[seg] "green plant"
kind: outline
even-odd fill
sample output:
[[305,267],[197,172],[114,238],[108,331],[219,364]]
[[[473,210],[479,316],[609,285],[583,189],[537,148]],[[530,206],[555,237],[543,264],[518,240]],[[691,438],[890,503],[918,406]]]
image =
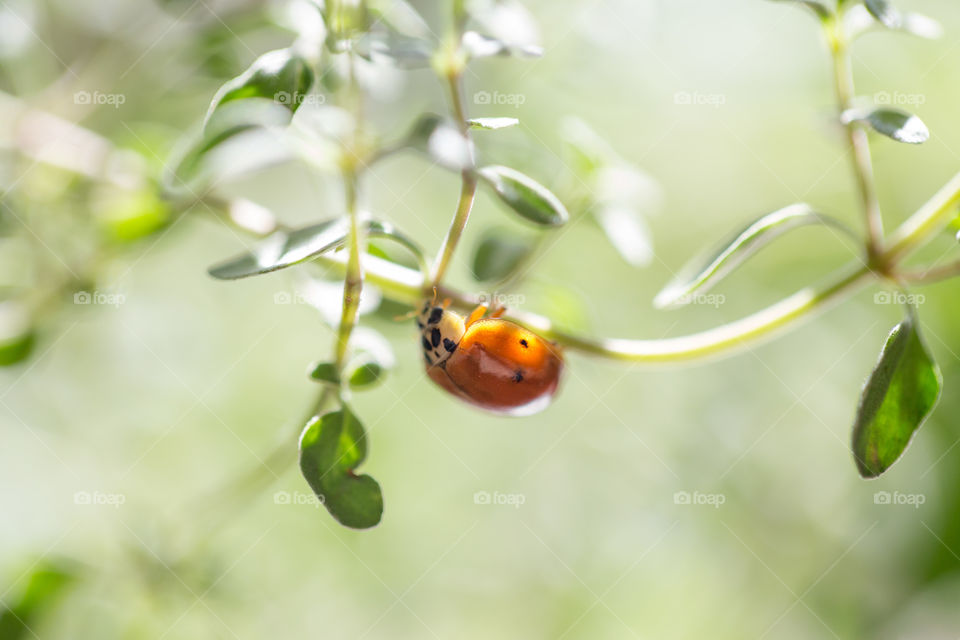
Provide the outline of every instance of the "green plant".
[[[384,501],[375,479],[355,472],[366,456],[367,439],[352,398],[388,374],[389,362],[352,340],[365,287],[374,286],[388,299],[412,309],[435,294],[464,311],[481,302],[480,296],[448,287],[445,278],[470,217],[478,189],[483,188],[538,231],[530,241],[490,232],[471,261],[478,279],[506,290],[525,274],[545,239],[570,218],[567,206],[541,183],[510,167],[483,164],[472,140],[475,131],[494,137],[497,130],[517,124],[516,119],[494,116],[470,117],[463,102],[463,77],[472,59],[494,56],[525,57],[541,54],[537,48],[503,41],[475,30],[469,6],[462,0],[452,2],[446,33],[437,38],[413,9],[402,3],[333,1],[315,4],[327,28],[323,43],[303,37],[288,48],[263,54],[247,71],[225,84],[212,100],[200,134],[181,150],[160,186],[167,199],[148,198],[152,216],[117,216],[136,220],[112,235],[114,239],[143,237],[199,203],[233,226],[260,239],[249,251],[210,267],[210,275],[226,280],[255,276],[306,263],[340,273],[344,289],[330,358],[313,366],[311,377],[321,385],[300,438],[300,467],[306,479],[334,517],[346,526],[364,528],[379,523]],[[679,307],[697,299],[762,248],[798,226],[816,226],[848,234],[862,247],[862,257],[832,275],[824,285],[807,288],[743,319],[691,335],[653,340],[590,338],[558,328],[548,317],[508,308],[506,316],[569,349],[616,360],[659,364],[729,352],[770,336],[873,283],[891,287],[907,306],[904,320],[894,328],[863,391],[854,427],[853,452],[858,471],[865,477],[878,476],[899,458],[913,434],[933,408],[940,393],[940,373],[923,342],[908,287],[960,275],[960,262],[921,268],[907,266],[905,259],[951,225],[960,206],[960,173],[895,230],[885,233],[870,155],[870,130],[902,143],[922,143],[930,135],[918,117],[886,106],[869,105],[855,96],[849,49],[860,35],[876,27],[928,36],[937,31],[931,19],[899,11],[883,0],[840,0],[833,6],[813,0],[782,0],[796,3],[816,16],[830,53],[836,98],[836,123],[844,138],[863,217],[862,234],[803,203],[792,204],[754,220],[717,249],[693,262],[654,299],[658,308]],[[432,262],[412,237],[364,212],[364,181],[371,166],[397,153],[420,151],[460,178],[460,191],[444,240]],[[323,174],[338,174],[342,188],[342,211],[310,225],[291,229],[265,210],[215,195],[216,182],[225,176],[255,170],[292,154]],[[449,115],[423,114],[400,135],[380,130],[372,118],[359,67],[383,63],[402,68],[431,68],[448,93]],[[609,148],[589,135],[576,135],[568,141],[579,181],[622,162]],[[0,307],[0,319],[17,316],[0,335],[0,363],[16,362],[27,356],[34,332],[21,313]],[[604,210],[602,196],[564,193],[580,209]],[[74,291],[96,271],[67,278],[62,289]],[[642,262],[642,250],[617,246],[631,262]],[[394,242],[413,258],[409,262],[379,242]],[[312,119],[300,117],[303,105],[321,102]],[[287,447],[274,455],[288,457]]]

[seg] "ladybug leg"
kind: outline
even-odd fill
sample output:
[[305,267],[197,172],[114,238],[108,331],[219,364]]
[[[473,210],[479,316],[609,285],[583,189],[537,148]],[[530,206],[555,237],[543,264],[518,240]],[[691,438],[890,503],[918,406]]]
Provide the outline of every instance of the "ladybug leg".
[[506,312],[506,308],[502,305],[498,305],[492,312],[490,316],[492,318],[499,318],[503,316]]
[[468,327],[483,317],[487,310],[487,307],[484,305],[480,305],[474,309],[468,317],[465,322],[465,326]]

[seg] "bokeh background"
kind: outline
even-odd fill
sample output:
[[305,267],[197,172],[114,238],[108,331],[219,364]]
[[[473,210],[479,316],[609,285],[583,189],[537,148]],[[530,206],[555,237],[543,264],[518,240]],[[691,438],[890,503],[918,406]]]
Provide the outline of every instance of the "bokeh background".
[[[333,333],[313,306],[294,303],[300,276],[289,271],[234,283],[213,281],[205,268],[251,242],[197,207],[158,233],[107,251],[88,290],[123,296],[119,304],[74,304],[69,296],[38,313],[33,357],[0,373],[0,599],[8,609],[34,598],[28,633],[1,617],[4,638],[252,638],[305,635],[328,638],[957,638],[960,630],[960,406],[953,390],[960,386],[960,299],[955,281],[924,288],[920,313],[929,345],[943,370],[946,392],[902,460],[876,482],[858,478],[847,443],[859,390],[900,310],[866,291],[773,341],[715,361],[656,367],[613,363],[569,352],[566,386],[549,410],[525,420],[490,418],[443,394],[423,376],[415,332],[391,305],[363,319],[392,343],[397,364],[383,385],[353,400],[371,441],[364,469],[379,481],[386,497],[383,522],[369,532],[344,529],[308,499],[310,490],[296,469],[296,434],[317,387],[304,375],[310,363],[328,356]],[[721,284],[722,303],[656,312],[650,300],[687,259],[756,215],[802,199],[860,228],[852,177],[832,116],[829,60],[813,19],[788,3],[741,0],[713,3],[690,0],[528,1],[546,54],[536,61],[496,59],[477,62],[466,79],[469,113],[518,117],[519,128],[477,135],[482,153],[569,194],[561,132],[576,115],[660,186],[642,208],[656,254],[644,268],[628,264],[584,214],[553,236],[529,277],[511,290],[520,306],[592,335],[655,338],[708,328],[767,305],[854,259],[856,247],[823,229],[797,230]],[[286,46],[294,36],[285,2],[101,0],[1,0],[0,5],[0,89],[23,105],[53,114],[141,155],[140,163],[158,173],[182,136],[197,127],[216,88],[266,50]],[[930,142],[915,148],[876,138],[872,149],[888,228],[906,217],[960,168],[960,8],[949,0],[901,0],[900,6],[939,18],[945,34],[936,42],[883,31],[863,37],[853,51],[858,93],[901,95],[932,130]],[[15,136],[1,136],[4,237],[0,239],[3,287],[41,289],[89,255],[82,223],[98,216],[98,191],[69,172],[18,154]],[[450,218],[459,186],[455,176],[409,153],[384,162],[366,182],[367,207],[435,251]],[[338,182],[293,163],[231,181],[221,191],[266,205],[287,223],[304,223],[340,212]],[[444,91],[427,70],[392,74],[371,108],[383,128],[406,126],[422,110],[444,111]],[[450,279],[467,291],[482,290],[467,269],[471,250],[489,227],[529,231],[481,196]],[[475,105],[478,90],[523,97],[520,105]],[[77,104],[83,91],[124,96],[123,104]],[[956,243],[946,235],[924,257],[944,261]],[[910,497],[913,504],[876,504],[879,491]],[[431,24],[440,25],[444,7],[418,2]],[[518,504],[484,505],[478,491]]]

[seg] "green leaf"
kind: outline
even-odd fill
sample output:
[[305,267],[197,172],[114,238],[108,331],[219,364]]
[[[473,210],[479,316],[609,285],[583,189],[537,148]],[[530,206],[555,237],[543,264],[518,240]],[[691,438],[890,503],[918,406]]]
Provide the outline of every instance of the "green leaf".
[[462,41],[462,47],[470,58],[481,58],[498,56],[539,57],[543,55],[543,49],[536,45],[519,45],[509,44],[495,38],[472,31],[468,31],[463,34]]
[[507,167],[495,165],[481,168],[478,173],[485,183],[491,187],[502,202],[526,219],[539,225],[550,227],[556,227],[568,222],[569,215],[565,207],[552,192],[523,173]]
[[774,0],[781,2],[789,2],[797,5],[801,5],[810,10],[819,18],[823,21],[830,19],[831,11],[823,3],[816,0]]
[[881,475],[901,456],[914,434],[935,406],[940,394],[942,380],[940,370],[929,353],[918,331],[915,314],[911,310],[907,318],[892,330],[880,355],[879,360],[866,383],[862,392],[854,425],[852,447],[856,464],[861,477],[872,478]]
[[300,438],[300,466],[303,476],[334,518],[344,526],[362,529],[374,526],[380,522],[383,510],[382,493],[376,481],[369,475],[356,475],[353,470],[362,463],[367,453],[366,436],[362,425],[356,416],[347,408],[317,416],[307,424]]
[[855,237],[846,227],[834,219],[815,212],[807,203],[797,203],[765,215],[753,222],[706,257],[693,260],[680,270],[680,274],[655,297],[654,306],[661,309],[681,306],[691,301],[693,292],[704,292],[773,240],[789,231],[805,225],[828,225],[839,229]]
[[480,242],[473,256],[472,271],[475,278],[481,282],[499,282],[505,280],[523,264],[532,251],[532,246],[529,242],[517,238],[516,234],[493,230],[488,233]]
[[510,117],[485,117],[483,118],[475,118],[467,120],[468,125],[473,129],[488,130],[496,130],[515,126],[519,124],[519,119]]
[[386,29],[381,32],[365,34],[354,43],[354,51],[363,58],[375,63],[385,60],[397,67],[405,69],[411,69],[422,68],[430,66],[433,53],[433,47],[431,43],[423,39],[404,35],[390,29]]
[[38,624],[38,619],[53,608],[65,589],[75,580],[76,576],[73,571],[49,560],[40,560],[31,572],[26,587],[17,600],[6,600],[9,604],[0,607],[0,640],[17,640],[37,637],[31,628]]
[[886,0],[864,0],[864,4],[868,11],[883,25],[891,29],[899,29],[902,25],[902,14]]
[[[298,264],[343,247],[349,232],[349,222],[345,217],[320,223],[292,231],[278,231],[254,245],[250,251],[213,266],[209,270],[210,275],[219,279],[237,279],[271,272]],[[387,223],[376,221],[369,221],[363,224],[367,237],[382,237],[398,242],[415,254],[424,263],[423,253],[416,243]]]
[[328,383],[336,386],[340,386],[340,377],[336,367],[333,363],[319,363],[314,366],[310,373],[310,377],[314,380]]
[[924,123],[916,116],[898,109],[886,108],[877,108],[872,110],[852,109],[844,113],[842,117],[844,124],[848,124],[852,122],[864,122],[877,132],[899,142],[910,144],[919,144],[925,142],[929,139],[929,131]]
[[367,388],[378,384],[382,379],[385,374],[386,370],[380,363],[373,361],[368,361],[359,364],[348,373],[348,383],[351,388]]
[[209,120],[214,111],[223,105],[232,101],[253,98],[268,99],[289,109],[291,113],[297,111],[313,82],[313,72],[310,65],[305,58],[289,49],[278,49],[264,54],[255,60],[251,66],[239,76],[224,84],[212,100],[207,118]]
[[415,122],[407,136],[404,144],[430,156],[438,164],[450,170],[459,171],[473,167],[473,148],[471,143],[458,129],[451,120],[435,114],[424,114]]
[[105,191],[97,197],[94,207],[94,213],[107,236],[113,241],[119,243],[129,243],[148,236],[166,227],[171,220],[173,212],[171,206],[161,198],[155,189],[126,190],[113,187],[104,187]]
[[35,343],[35,334],[28,311],[24,305],[14,300],[7,300],[0,303],[0,366],[10,366],[18,363],[28,358],[32,351]]

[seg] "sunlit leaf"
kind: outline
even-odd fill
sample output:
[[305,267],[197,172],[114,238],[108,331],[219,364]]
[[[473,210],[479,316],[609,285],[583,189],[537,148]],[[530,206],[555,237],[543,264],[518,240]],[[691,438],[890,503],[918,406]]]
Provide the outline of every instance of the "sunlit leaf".
[[406,137],[405,145],[427,154],[440,165],[451,170],[460,171],[473,167],[473,148],[471,143],[450,120],[435,114],[425,114],[417,120]]
[[647,266],[653,258],[653,249],[650,231],[643,218],[636,209],[628,206],[612,204],[598,207],[592,212],[612,245],[623,258],[630,264],[637,267]]
[[487,117],[483,118],[475,118],[466,120],[472,129],[489,130],[496,130],[511,127],[519,124],[519,119],[510,117]]
[[131,242],[150,235],[166,226],[171,220],[173,211],[169,203],[161,199],[155,189],[148,188],[136,190],[119,189],[114,187],[104,187],[105,191],[97,195],[93,209],[98,221],[109,238],[117,242]]
[[924,123],[916,116],[898,109],[886,108],[877,108],[872,110],[858,109],[851,109],[843,114],[843,121],[847,124],[854,122],[864,122],[877,132],[899,142],[910,144],[919,144],[929,140],[929,131]]
[[[342,247],[346,240],[349,230],[349,222],[345,217],[320,223],[292,231],[278,231],[258,243],[248,252],[209,268],[209,273],[217,279],[237,279],[267,273],[298,264]],[[387,223],[376,221],[367,221],[363,226],[368,237],[382,237],[398,242],[407,248],[423,262],[423,254],[416,243]]]
[[507,279],[518,267],[522,265],[531,252],[532,244],[510,233],[499,231],[491,231],[481,240],[473,256],[472,271],[475,278],[481,282],[498,282]]
[[363,427],[358,418],[347,408],[330,412],[309,421],[300,438],[300,466],[302,474],[318,497],[336,520],[345,526],[360,529],[372,527],[379,523],[383,512],[383,500],[380,487],[370,475],[356,475],[354,471],[365,459],[367,452],[367,442]]
[[479,58],[499,56],[539,57],[543,55],[543,49],[536,45],[518,45],[510,44],[498,39],[472,31],[468,31],[463,34],[462,41],[463,48],[471,58]]
[[883,25],[891,29],[897,29],[901,27],[902,21],[902,14],[886,0],[864,0],[864,4],[868,11]]
[[862,477],[871,478],[881,475],[902,455],[913,435],[936,405],[941,389],[941,376],[939,368],[930,355],[918,331],[915,314],[911,312],[889,335],[875,367],[863,389],[854,425],[852,448],[857,467]]
[[495,165],[481,168],[478,173],[485,183],[491,187],[502,202],[526,219],[539,225],[553,227],[563,225],[570,217],[565,207],[551,191],[523,173],[507,167]]
[[310,373],[310,378],[314,380],[339,386],[340,382],[340,378],[339,373],[336,367],[333,363],[322,362],[314,365]]
[[223,85],[212,101],[208,113],[207,120],[221,106],[232,101],[253,98],[263,98],[284,106],[292,112],[296,111],[313,83],[313,72],[307,60],[290,49],[279,49],[263,54],[242,74]]
[[655,297],[654,304],[658,309],[686,305],[694,292],[704,292],[773,240],[787,232],[805,225],[828,225],[853,235],[847,228],[834,219],[817,213],[806,203],[797,203],[765,215],[753,222],[706,257],[693,260],[681,270],[679,275]]
[[7,606],[0,606],[0,640],[18,640],[37,637],[33,627],[37,626],[41,617],[47,613],[55,606],[65,590],[76,578],[75,572],[64,565],[47,559],[41,559],[31,570],[24,590],[18,598],[5,599]]
[[363,388],[368,388],[377,384],[381,381],[386,372],[385,368],[378,362],[372,361],[364,361],[356,364],[347,375],[349,387],[358,389]]
[[822,20],[830,19],[831,13],[827,6],[817,0],[774,0],[780,2],[788,2],[794,4],[803,6],[813,12],[816,16]]
[[7,300],[0,303],[0,366],[10,366],[22,361],[29,357],[35,343],[35,334],[28,311],[24,305],[15,300]]

